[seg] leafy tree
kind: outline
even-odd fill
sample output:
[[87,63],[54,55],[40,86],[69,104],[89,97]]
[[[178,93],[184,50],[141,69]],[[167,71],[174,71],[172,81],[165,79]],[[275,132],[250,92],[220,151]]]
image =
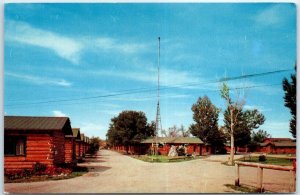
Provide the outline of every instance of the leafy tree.
[[[234,132],[233,134],[235,139],[234,140],[235,149],[237,149],[237,147],[243,147],[251,143],[251,134],[252,130],[259,128],[259,126],[263,124],[265,120],[265,119],[264,115],[260,113],[257,109],[253,109],[255,110],[245,110],[247,111],[239,110],[241,111],[234,110],[234,116],[236,113],[236,122]],[[227,109],[224,113],[224,126],[227,131],[230,131],[230,126],[231,122],[230,111],[228,107]]]
[[91,141],[90,145],[90,149],[89,149],[92,154],[98,151],[100,146],[101,139],[98,137],[94,137],[94,136],[90,138],[90,143]]
[[136,144],[141,142],[142,140],[154,135],[155,129],[155,123],[153,123],[153,122],[149,124],[147,123],[147,119],[144,113],[143,112],[131,111],[122,111],[118,116],[111,119],[111,121],[109,129],[107,133],[107,137],[109,144],[114,145],[124,145],[126,148],[126,152],[128,152],[128,146]]
[[271,137],[270,134],[269,135],[266,131],[262,130],[258,130],[257,132],[252,132],[251,137],[251,141],[254,143],[262,143],[266,138],[270,138]]
[[289,108],[291,113],[292,117],[290,121],[290,132],[295,139],[296,137],[296,76],[297,75],[293,74],[291,76],[291,82],[289,82],[287,78],[284,78],[282,83],[283,87],[283,89],[285,92],[284,100],[285,102],[285,106]]
[[192,124],[189,129],[192,135],[193,135],[199,138],[205,143],[211,144],[211,145],[215,147],[214,150],[223,146],[225,140],[218,128],[218,117],[220,110],[214,105],[212,103],[208,97],[204,96],[203,98],[200,97],[195,104],[194,103],[192,107],[193,115],[193,119],[195,122],[195,124]]
[[220,91],[221,95],[222,98],[226,100],[227,107],[229,111],[229,117],[230,121],[229,128],[226,129],[228,130],[230,137],[230,146],[231,144],[230,156],[228,164],[233,165],[234,163],[234,149],[235,137],[234,135],[235,129],[238,123],[238,117],[240,113],[242,110],[244,104],[244,100],[239,99],[238,94],[237,95],[235,103],[230,96],[229,92],[230,90],[229,86],[225,83],[223,83],[223,84]]

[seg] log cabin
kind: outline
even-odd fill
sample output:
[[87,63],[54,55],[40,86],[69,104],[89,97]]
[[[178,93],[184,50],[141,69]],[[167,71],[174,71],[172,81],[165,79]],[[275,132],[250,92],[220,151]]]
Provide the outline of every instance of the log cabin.
[[73,136],[75,140],[75,155],[77,160],[81,158],[82,156],[80,152],[81,150],[81,139],[80,132],[80,128],[72,128]]
[[[266,138],[262,143],[258,143],[256,146],[250,147],[244,146],[246,147],[236,147],[236,152],[239,153],[244,153],[253,152],[257,153],[276,154],[296,154],[296,141],[292,139],[288,138]],[[230,154],[230,145],[229,143],[225,144],[225,146],[228,154],[229,152]]]
[[[185,145],[187,149],[186,153],[192,155],[190,154],[203,155],[207,155],[211,153],[211,149],[210,145],[205,145],[199,138],[193,137],[157,137],[158,148],[159,154],[164,155],[168,155],[170,149],[172,145],[176,146],[177,147]],[[155,139],[153,138],[149,138],[147,139],[142,141],[140,144],[132,145],[126,147],[121,145],[111,147],[113,148],[111,149],[121,152],[133,154],[145,154],[147,153],[151,150],[153,142],[155,145]]]
[[89,140],[90,140],[89,137],[86,136],[85,139],[85,146],[86,144],[85,152],[88,153],[89,151],[89,147],[90,149],[89,145],[90,147]]
[[258,152],[260,152],[270,154],[296,154],[296,141],[289,138],[267,138],[261,143],[260,143],[256,150]]
[[4,167],[6,170],[13,169],[18,169],[31,168],[36,162],[42,163],[50,167],[58,166],[65,162],[65,135],[72,135],[71,123],[69,117],[43,117],[21,116],[4,116]]
[[[173,144],[177,149],[180,146],[185,146],[187,150],[186,149],[186,153],[190,155],[194,153],[197,155],[207,155],[211,153],[211,148],[209,145],[205,145],[199,138],[193,137],[158,137],[157,141],[159,145],[158,146],[158,150],[161,155],[168,155],[170,149]],[[152,143],[154,143],[154,138],[150,138],[140,142],[148,145],[148,147],[151,147]]]
[[73,133],[72,135],[66,135],[65,138],[65,162],[68,163],[75,163],[76,165],[76,161],[75,144],[75,138],[73,137]]
[[81,135],[80,133],[80,138],[81,142],[79,143],[81,143],[80,152],[80,156],[83,157],[85,156],[85,150],[84,137],[85,137],[83,133]]

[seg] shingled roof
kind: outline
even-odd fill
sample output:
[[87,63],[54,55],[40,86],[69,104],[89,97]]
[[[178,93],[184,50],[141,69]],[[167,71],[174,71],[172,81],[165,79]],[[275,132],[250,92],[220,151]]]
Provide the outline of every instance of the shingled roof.
[[81,141],[85,142],[83,141],[85,141],[85,137],[83,133],[81,135],[80,133]]
[[71,135],[72,133],[70,121],[68,117],[46,117],[26,116],[5,116],[4,119],[4,127],[5,131],[10,130],[35,130],[44,131],[63,130],[65,134]]
[[[157,142],[160,143],[171,143],[176,144],[174,143],[183,144],[203,144],[202,140],[198,139],[200,138],[192,137],[157,137]],[[142,141],[141,143],[155,143],[155,138],[149,138],[147,139]]]
[[[291,139],[282,139],[280,140],[284,140],[284,141],[277,141],[264,143],[260,143],[258,144],[262,147],[264,147],[268,145],[272,145],[276,147],[296,147],[296,142]],[[285,140],[291,140],[289,141],[285,141]]]
[[296,142],[273,142],[273,144],[277,147],[296,147]]
[[73,136],[76,140],[80,141],[81,137],[80,136],[80,128],[72,128]]
[[294,141],[290,138],[266,138],[264,141],[278,142],[287,141]]

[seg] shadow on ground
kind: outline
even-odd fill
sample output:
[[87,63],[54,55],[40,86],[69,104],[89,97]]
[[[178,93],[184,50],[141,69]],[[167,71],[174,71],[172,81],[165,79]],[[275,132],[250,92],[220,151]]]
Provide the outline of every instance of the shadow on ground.
[[89,170],[89,172],[103,172],[108,170],[112,168],[111,167],[103,166],[87,166]]

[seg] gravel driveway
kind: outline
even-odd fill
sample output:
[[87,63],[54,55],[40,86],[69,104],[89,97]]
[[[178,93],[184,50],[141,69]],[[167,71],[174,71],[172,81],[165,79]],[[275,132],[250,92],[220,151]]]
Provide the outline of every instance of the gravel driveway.
[[[42,193],[115,193],[121,192],[128,193],[154,193],[158,192],[165,193],[199,193],[222,192],[234,192],[223,185],[225,184],[233,184],[235,177],[235,167],[222,165],[220,162],[215,162],[203,159],[182,162],[166,163],[149,163],[134,159],[128,156],[122,155],[116,152],[105,150],[101,150],[98,154],[96,158],[87,158],[87,162],[81,165],[89,167],[90,172],[80,177],[64,180],[24,183],[9,183],[4,185],[5,192]],[[255,186],[256,169],[252,169],[244,168],[242,174],[241,182],[246,181]],[[284,172],[280,172],[280,184],[288,181],[289,175]],[[266,172],[266,178],[274,178],[273,172]],[[249,173],[253,176],[248,177]],[[281,187],[279,190],[284,192]],[[245,179],[242,178],[244,174]]]

